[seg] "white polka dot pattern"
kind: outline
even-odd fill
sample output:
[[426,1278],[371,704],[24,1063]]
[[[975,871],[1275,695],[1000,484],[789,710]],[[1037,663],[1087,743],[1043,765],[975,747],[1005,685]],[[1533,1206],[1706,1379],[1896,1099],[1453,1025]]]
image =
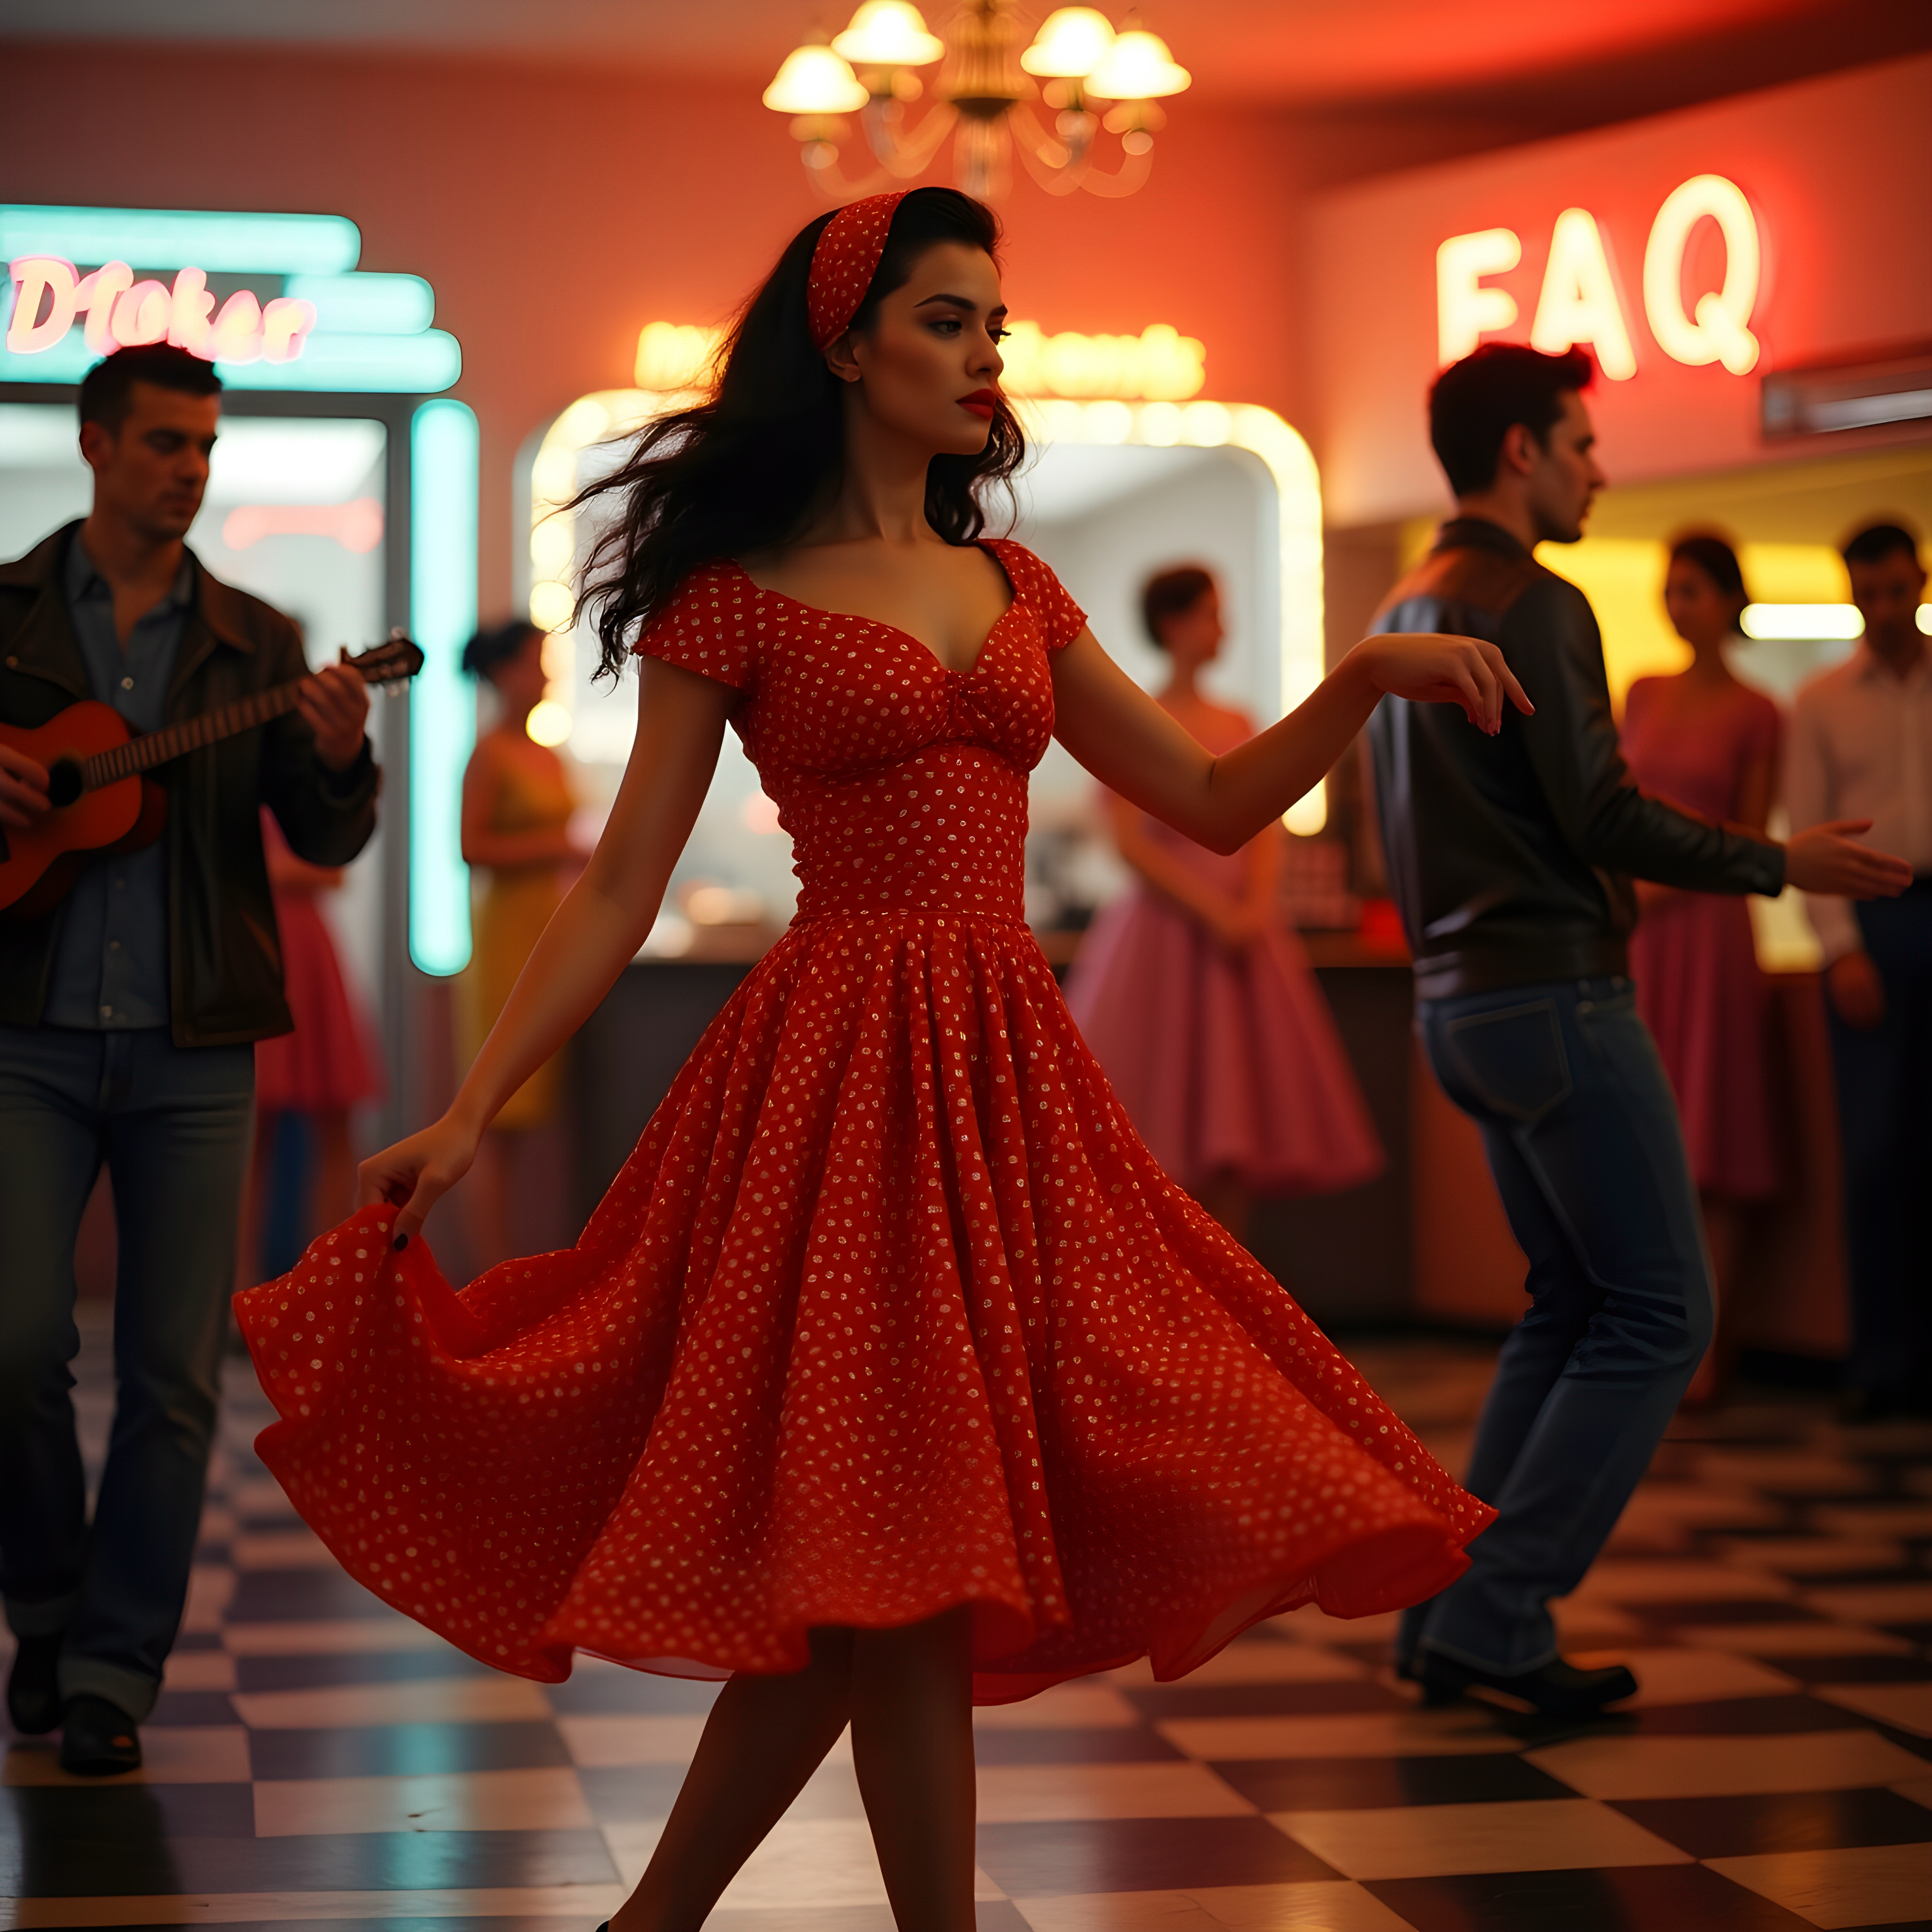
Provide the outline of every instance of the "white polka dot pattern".
[[964,676],[890,626],[804,608],[722,565],[698,573],[640,646],[743,691],[735,723],[798,843],[802,915],[708,1029],[574,1249],[506,1264],[454,1294],[422,1242],[392,1256],[386,1209],[366,1209],[236,1305],[262,1382],[282,1416],[259,1446],[300,1510],[352,1572],[390,1603],[501,1669],[556,1682],[578,1649],[682,1676],[797,1669],[814,1624],[893,1625],[974,1604],[977,1699],[1000,1702],[1146,1654],[1163,1678],[1188,1670],[1257,1618],[1309,1600],[1347,1616],[1419,1600],[1466,1567],[1462,1546],[1493,1514],[1458,1488],[1268,1274],[1166,1178],[1118,1109],[1019,914],[1026,778],[1053,725],[1046,653],[1078,633],[1082,615],[1037,559],[997,543],[1016,597]]
[[896,209],[908,190],[898,190],[861,198],[840,208],[822,230],[815,244],[807,286],[808,324],[814,346],[822,350],[849,325],[861,304],[878,270]]

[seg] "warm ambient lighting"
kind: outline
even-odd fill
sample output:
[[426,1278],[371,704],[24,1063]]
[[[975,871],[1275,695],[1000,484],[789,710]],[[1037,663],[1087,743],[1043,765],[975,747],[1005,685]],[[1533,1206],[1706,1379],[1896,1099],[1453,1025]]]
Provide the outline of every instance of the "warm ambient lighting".
[[1143,101],[1180,93],[1191,85],[1191,74],[1174,62],[1167,44],[1156,35],[1142,29],[1130,29],[1118,34],[1102,63],[1084,77],[1088,90],[1102,98],[1122,101]]
[[946,52],[944,42],[928,32],[918,10],[903,0],[863,0],[848,28],[831,43],[834,52],[854,67],[917,67],[939,61]]
[[[1148,178],[1154,135],[1165,123],[1156,100],[1185,91],[1192,80],[1162,39],[1135,22],[1119,31],[1096,8],[1071,6],[1052,12],[1023,50],[1015,0],[964,0],[942,40],[907,0],[867,0],[829,46],[818,35],[789,53],[762,98],[767,108],[790,116],[808,178],[827,199],[838,202],[917,178],[950,134],[954,136],[954,176],[963,190],[982,199],[998,199],[1006,189],[1014,148],[1036,180],[1050,193],[1132,194]],[[873,166],[865,178],[849,180],[840,171],[840,145],[851,133],[843,116],[857,112]],[[1123,159],[1111,173],[1093,166],[1096,139],[1102,129],[1118,137]],[[936,101],[914,126],[906,124],[906,109],[929,85],[919,70],[942,63],[930,82]],[[1055,116],[1050,131],[1035,118],[1030,104],[1037,97]]]
[[[1324,675],[1322,520],[1318,473],[1306,442],[1288,423],[1263,406],[1207,400],[1042,398],[1021,398],[1020,411],[1029,440],[1037,447],[1056,442],[1112,446],[1232,448],[1247,451],[1264,466],[1274,486],[1279,626],[1275,637],[1279,709],[1284,714],[1304,702]],[[568,598],[566,582],[574,554],[574,518],[566,508],[578,487],[579,456],[596,442],[634,433],[661,412],[687,399],[688,388],[664,394],[638,389],[603,392],[578,399],[550,425],[532,461],[530,480],[532,617],[540,623],[538,593]],[[1325,788],[1319,783],[1284,814],[1288,830],[1305,836],[1320,832],[1326,823]],[[580,755],[622,755],[593,712],[574,722]],[[576,712],[579,686],[560,676],[546,695]],[[568,536],[568,548],[548,534],[560,527]],[[545,601],[546,614],[563,608]]]
[[762,97],[763,105],[776,112],[805,117],[837,116],[864,108],[870,98],[848,64],[828,46],[806,44],[790,53]]
[[[1749,326],[1760,289],[1762,246],[1756,218],[1742,190],[1724,176],[1706,173],[1682,183],[1666,198],[1652,223],[1643,256],[1643,310],[1654,341],[1674,361],[1693,368],[1717,363],[1740,376],[1756,367],[1761,349]],[[1573,206],[1556,218],[1529,338],[1533,346],[1555,353],[1579,344],[1591,348],[1606,377],[1628,380],[1638,368],[1630,327],[1603,234],[1590,212]],[[1522,260],[1522,244],[1514,230],[1498,227],[1449,237],[1437,248],[1438,353],[1442,366],[1467,356],[1484,337],[1511,328],[1520,314],[1516,298],[1507,290],[1484,286],[1482,278],[1510,272]],[[1715,223],[1725,245],[1722,287],[1696,296],[1687,315],[1682,284],[1684,257],[1693,231],[1706,218]]]
[[564,704],[547,697],[534,706],[526,719],[525,730],[530,740],[541,746],[553,748],[564,743],[570,734],[573,722],[571,712]]
[[1114,31],[1104,14],[1091,8],[1076,6],[1058,9],[1046,17],[1032,44],[1020,55],[1021,66],[1028,73],[1044,78],[1084,79],[1099,68],[1114,44]]
[[[1204,346],[1198,339],[1183,335],[1169,323],[1150,324],[1138,335],[1046,332],[1034,321],[1011,321],[1000,350],[1005,367],[1000,385],[1011,395],[1179,401],[1197,394],[1204,385]],[[722,338],[718,330],[654,321],[639,332],[634,378],[639,389],[665,392],[701,388]]]
[[[1855,606],[1850,604],[1814,603],[1808,604],[1750,604],[1744,608],[1739,623],[1744,635],[1754,640],[1816,640],[1856,639],[1863,634],[1863,620]],[[1921,628],[1924,626],[1925,607],[1920,607]]]

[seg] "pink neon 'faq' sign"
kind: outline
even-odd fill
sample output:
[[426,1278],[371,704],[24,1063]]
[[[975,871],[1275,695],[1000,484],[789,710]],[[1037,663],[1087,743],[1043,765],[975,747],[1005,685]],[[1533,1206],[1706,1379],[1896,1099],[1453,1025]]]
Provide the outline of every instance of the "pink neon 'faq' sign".
[[18,293],[6,338],[7,348],[16,355],[49,350],[67,336],[80,313],[86,312],[85,341],[93,353],[166,340],[209,362],[288,363],[297,358],[317,319],[314,304],[303,298],[278,296],[263,305],[245,289],[232,293],[217,314],[203,270],[187,266],[177,272],[172,289],[156,279],[136,281],[129,266],[116,260],[83,275],[65,258],[40,254],[16,258],[10,266]]

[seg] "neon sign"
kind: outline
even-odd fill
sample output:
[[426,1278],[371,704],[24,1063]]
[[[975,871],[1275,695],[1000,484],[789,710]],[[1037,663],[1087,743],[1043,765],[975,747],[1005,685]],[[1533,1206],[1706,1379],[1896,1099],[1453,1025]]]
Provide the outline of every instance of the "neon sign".
[[317,318],[315,304],[301,297],[277,296],[263,305],[250,290],[236,290],[217,312],[203,269],[184,266],[176,274],[172,287],[152,278],[136,281],[126,262],[114,260],[83,275],[65,257],[38,254],[16,257],[10,267],[18,290],[5,344],[13,354],[30,355],[51,350],[67,337],[79,314],[86,314],[84,338],[89,352],[104,356],[117,348],[167,341],[209,362],[288,363],[298,358]]
[[[1200,340],[1181,335],[1171,324],[1153,323],[1136,334],[1088,334],[1072,331],[1048,334],[1034,321],[1011,321],[1000,350],[1005,367],[1001,386],[1014,395],[1178,402],[1198,396],[1205,385],[1205,350]],[[640,332],[633,374],[637,387],[661,393],[700,387],[722,339],[720,331],[661,321],[648,323]]]
[[[1749,326],[1760,290],[1762,250],[1756,218],[1742,190],[1724,176],[1704,173],[1683,182],[1666,198],[1652,223],[1643,256],[1642,310],[1653,340],[1670,358],[1691,368],[1718,363],[1732,374],[1744,375],[1757,364],[1760,345]],[[1586,209],[1570,207],[1556,218],[1529,338],[1533,347],[1556,353],[1580,344],[1589,346],[1606,377],[1628,380],[1638,368],[1624,304],[1598,221]],[[1510,272],[1522,260],[1521,242],[1514,230],[1498,227],[1453,236],[1442,243],[1436,254],[1438,358],[1444,366],[1468,354],[1484,336],[1510,328],[1520,314],[1516,301],[1507,290],[1484,285],[1484,278]],[[1693,232],[1705,219],[1715,222],[1724,246],[1722,285],[1697,296],[1687,313],[1683,291],[1684,260]]]

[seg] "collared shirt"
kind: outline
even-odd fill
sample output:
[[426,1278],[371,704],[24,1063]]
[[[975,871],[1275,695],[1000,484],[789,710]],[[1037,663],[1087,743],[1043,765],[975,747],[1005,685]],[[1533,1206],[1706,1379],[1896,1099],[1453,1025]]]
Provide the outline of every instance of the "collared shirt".
[[[1919,878],[1932,874],[1932,650],[1922,650],[1917,662],[1902,680],[1863,644],[1850,660],[1808,682],[1796,698],[1786,790],[1792,831],[1835,820],[1869,818],[1873,824],[1861,842],[1905,860]],[[1864,946],[1851,902],[1841,898],[1808,894],[1806,906],[1828,963]]]
[[[166,854],[164,838],[136,852],[100,856],[86,866],[68,896],[52,965],[44,1024],[92,1029],[144,1028],[170,1024]],[[185,622],[195,596],[194,565],[186,557],[170,591],[137,621],[124,645],[116,634],[112,591],[87,552],[77,530],[64,560],[62,586],[94,698],[115,709],[136,733],[152,732],[164,724]]]

